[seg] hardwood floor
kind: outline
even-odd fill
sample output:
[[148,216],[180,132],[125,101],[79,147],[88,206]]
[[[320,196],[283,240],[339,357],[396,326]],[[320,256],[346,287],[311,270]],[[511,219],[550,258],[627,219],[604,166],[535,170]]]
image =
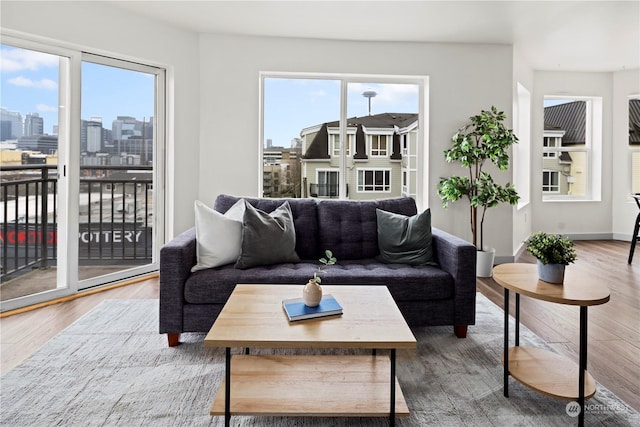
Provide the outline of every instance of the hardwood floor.
[[95,293],[72,300],[5,317],[0,318],[0,373],[4,374],[21,363],[50,339],[88,312],[104,299],[151,299],[159,297],[159,283],[157,277],[133,284]]
[[[632,265],[627,264],[629,243],[618,241],[576,241],[578,260],[570,268],[587,269],[590,275],[608,286],[611,292],[611,300],[606,304],[589,308],[589,349],[588,370],[598,382],[612,391],[636,410],[640,410],[640,257],[638,253]],[[21,363],[47,341],[87,312],[104,299],[158,298],[159,290],[158,278],[148,280],[69,301],[6,317],[0,318],[0,372],[5,373]],[[522,297],[521,302],[521,322],[543,339],[558,352],[566,355],[577,363],[578,349],[579,308],[564,306]],[[503,290],[490,278],[478,278],[478,290],[502,308]],[[523,255],[517,262],[536,262],[530,255]],[[473,325],[468,332],[473,335]]]

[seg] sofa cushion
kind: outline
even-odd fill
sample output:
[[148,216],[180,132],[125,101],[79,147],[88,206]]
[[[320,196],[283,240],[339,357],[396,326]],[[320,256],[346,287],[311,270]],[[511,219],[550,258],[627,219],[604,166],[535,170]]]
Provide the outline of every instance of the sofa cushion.
[[408,216],[385,211],[376,208],[377,220],[378,245],[380,251],[379,260],[386,263],[396,263],[412,265],[437,265],[433,260],[431,214],[429,209],[413,216]]
[[196,304],[208,304],[213,303],[224,304],[230,296],[236,284],[254,284],[259,283],[282,284],[301,284],[300,293],[303,286],[317,269],[318,263],[314,261],[303,261],[296,263],[287,263],[265,266],[260,266],[242,270],[234,268],[232,264],[213,269],[203,270],[192,273],[185,283],[184,294],[185,302]]
[[319,202],[317,209],[319,229],[319,245],[322,250],[329,249],[334,253],[339,263],[343,260],[352,260],[374,258],[379,254],[378,244],[376,208],[386,211],[409,216],[415,215],[417,211],[415,201],[411,198],[403,197],[401,198],[385,199],[374,201],[333,200],[323,200]]
[[[434,266],[410,266],[402,264],[387,264],[371,259],[342,261],[338,258],[338,263],[322,271],[322,285],[386,285],[395,301],[425,301],[452,298],[454,293],[454,282],[451,275]],[[229,265],[218,268],[199,271],[191,274],[185,285],[185,301],[196,304],[226,303],[236,284],[254,284],[265,283],[300,284],[300,292],[302,292],[302,287],[317,269],[318,263],[313,260],[305,260],[298,263],[288,263],[276,265],[256,267],[244,270],[236,269]]]
[[270,213],[265,212],[244,201],[245,208],[242,226],[242,249],[234,267],[243,269],[261,265],[269,265],[290,262],[298,262],[300,259],[295,251],[296,239],[292,215],[290,207],[286,201]]
[[242,236],[242,222],[245,208],[243,200],[234,204],[224,215],[210,208],[197,199],[194,203],[196,238],[197,264],[192,267],[193,271],[225,265],[236,261],[241,252]]
[[[318,245],[318,225],[316,207],[316,201],[313,199],[295,199],[243,198],[249,203],[256,208],[266,212],[271,212],[281,205],[286,200],[289,204],[292,212],[296,237],[296,252],[301,259],[317,259],[320,254],[320,249]],[[214,204],[214,209],[223,214],[241,198],[239,197],[222,194],[217,197]]]

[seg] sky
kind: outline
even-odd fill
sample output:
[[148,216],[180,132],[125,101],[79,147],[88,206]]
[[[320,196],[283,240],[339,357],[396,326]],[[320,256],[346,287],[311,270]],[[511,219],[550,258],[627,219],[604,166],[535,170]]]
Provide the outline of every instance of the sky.
[[[267,139],[271,139],[274,146],[290,147],[292,139],[299,137],[301,129],[340,119],[340,81],[326,79],[266,78],[264,89],[265,144]],[[60,88],[59,69],[60,58],[54,55],[2,45],[0,49],[0,105],[10,111],[19,111],[24,119],[28,113],[37,112],[44,120],[44,132],[51,134],[58,121],[58,93]],[[95,116],[102,118],[103,127],[110,129],[113,120],[118,116],[132,116],[139,120],[153,116],[153,75],[83,61],[82,68],[81,118],[87,120]],[[369,113],[368,99],[363,96],[364,91],[375,91],[375,96],[371,100],[371,114],[388,112],[403,113],[418,113],[418,86],[413,84],[385,84],[348,82],[347,117],[364,116]]]
[[[10,111],[21,112],[23,120],[28,113],[38,113],[44,120],[44,131],[49,134],[53,133],[53,126],[58,123],[59,64],[60,60],[58,56],[2,45],[0,49],[0,105]],[[153,116],[154,94],[154,75],[121,69],[113,67],[83,62],[82,74],[81,118],[87,120],[93,116],[102,117],[104,127],[110,129],[113,120],[118,116],[132,116],[140,120]]]
[[[274,146],[290,147],[292,139],[300,136],[300,131],[305,128],[340,119],[340,81],[324,79],[306,79],[266,78],[264,86],[264,139],[271,139]],[[371,114],[391,112],[396,113],[418,113],[419,107],[418,101],[419,87],[413,84],[385,84],[350,82],[347,86],[347,117],[361,117],[369,114],[368,98],[362,96],[365,91],[373,91],[377,94],[371,100]]]

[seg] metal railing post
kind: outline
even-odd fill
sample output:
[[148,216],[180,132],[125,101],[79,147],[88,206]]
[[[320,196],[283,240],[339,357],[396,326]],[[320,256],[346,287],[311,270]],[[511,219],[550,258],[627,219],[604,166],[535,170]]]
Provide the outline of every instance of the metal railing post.
[[41,218],[42,222],[41,239],[41,264],[40,268],[44,269],[48,267],[48,193],[49,195],[48,187],[48,168],[44,165],[41,169],[42,187],[41,195],[42,199],[41,208]]

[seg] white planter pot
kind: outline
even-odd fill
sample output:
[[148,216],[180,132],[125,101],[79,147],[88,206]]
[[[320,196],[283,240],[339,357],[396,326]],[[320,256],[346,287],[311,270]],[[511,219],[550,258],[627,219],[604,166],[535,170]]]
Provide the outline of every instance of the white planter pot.
[[488,248],[482,251],[478,250],[477,253],[476,276],[479,277],[492,277],[492,272],[494,263],[495,255],[495,248]]

